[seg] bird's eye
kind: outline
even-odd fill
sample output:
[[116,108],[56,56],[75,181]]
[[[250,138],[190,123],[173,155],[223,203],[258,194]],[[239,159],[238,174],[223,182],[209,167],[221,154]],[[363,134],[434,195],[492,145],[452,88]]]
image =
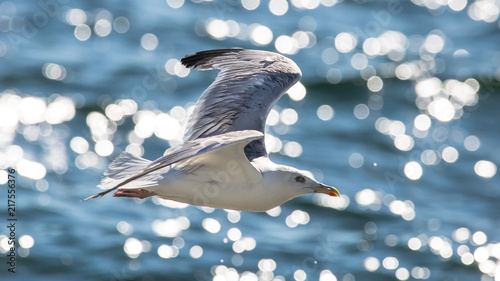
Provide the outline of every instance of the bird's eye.
[[305,178],[301,176],[298,176],[295,178],[296,182],[304,183],[305,182]]

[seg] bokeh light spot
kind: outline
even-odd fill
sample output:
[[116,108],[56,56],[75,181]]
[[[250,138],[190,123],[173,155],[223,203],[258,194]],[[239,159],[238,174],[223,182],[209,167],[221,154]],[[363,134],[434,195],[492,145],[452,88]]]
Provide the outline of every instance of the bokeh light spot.
[[145,33],[141,38],[140,43],[143,49],[144,48],[146,50],[151,51],[155,50],[158,46],[159,41],[156,35],[149,33]]
[[479,160],[474,166],[474,170],[477,175],[484,178],[491,178],[495,175],[497,171],[497,167],[496,166],[493,162],[485,160]]
[[419,163],[414,161],[409,161],[411,162],[406,163],[404,167],[404,172],[405,176],[411,180],[416,180],[420,179],[423,173],[422,167],[421,167]]

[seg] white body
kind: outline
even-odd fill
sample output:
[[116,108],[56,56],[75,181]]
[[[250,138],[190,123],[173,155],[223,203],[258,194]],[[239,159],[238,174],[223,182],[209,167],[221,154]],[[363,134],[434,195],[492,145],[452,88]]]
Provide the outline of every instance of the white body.
[[271,175],[279,167],[266,157],[255,158],[251,163],[258,170],[258,166],[266,167],[261,176],[245,172],[245,165],[250,162],[243,163],[233,160],[228,161],[222,165],[211,166],[195,163],[187,165],[175,165],[165,174],[165,178],[159,181],[157,186],[144,188],[162,198],[173,200],[193,205],[236,210],[258,212],[266,211],[279,205],[295,197],[309,192],[298,193],[284,182]]

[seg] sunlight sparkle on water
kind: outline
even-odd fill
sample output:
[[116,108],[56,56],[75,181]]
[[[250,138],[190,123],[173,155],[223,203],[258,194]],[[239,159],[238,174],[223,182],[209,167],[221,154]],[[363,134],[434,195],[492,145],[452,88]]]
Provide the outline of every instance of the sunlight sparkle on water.
[[438,154],[436,151],[432,150],[425,150],[421,153],[421,157],[420,157],[423,164],[428,165],[435,165],[439,163],[439,159]]
[[189,251],[190,256],[195,259],[196,259],[200,258],[203,254],[203,250],[201,246],[197,245],[194,245]]
[[101,141],[97,141],[95,145],[95,152],[100,156],[106,157],[112,154],[114,150],[114,146],[112,142],[108,140],[99,140]]
[[251,41],[255,44],[260,46],[269,44],[273,39],[273,34],[271,30],[267,26],[256,24],[254,24],[250,26],[249,31]]
[[369,116],[370,112],[370,111],[369,107],[365,104],[357,104],[354,109],[354,113],[355,117],[361,120],[365,119]]
[[334,114],[334,111],[332,107],[328,105],[322,105],[318,107],[317,112],[318,118],[324,121],[327,121],[333,118]]
[[350,200],[348,196],[344,194],[341,194],[340,197],[335,197],[319,195],[318,194],[314,196],[314,203],[319,206],[331,208],[338,210],[342,210],[346,209],[349,205],[350,204]]
[[77,26],[78,25],[83,24],[86,22],[87,18],[86,14],[83,10],[79,9],[69,9],[66,13],[65,18],[67,23],[73,26]]
[[298,120],[298,115],[296,111],[294,109],[290,108],[285,108],[287,109],[283,109],[280,114],[280,118],[281,122],[287,125],[291,125],[295,124]]
[[18,238],[20,239],[18,240],[19,244],[22,248],[29,249],[33,247],[35,242],[32,236],[28,235],[24,235]]
[[296,270],[293,275],[295,280],[298,281],[305,281],[307,278],[307,274],[304,270],[298,269],[300,270]]
[[342,53],[347,53],[351,51],[355,48],[357,44],[357,40],[355,36],[350,33],[344,33],[339,33],[335,38],[335,46],[338,51]]
[[291,141],[293,142],[288,142],[284,145],[283,150],[286,155],[290,157],[298,157],[302,154],[303,150],[301,145],[297,142],[295,142]]
[[396,270],[395,275],[398,280],[403,280],[401,281],[408,280],[410,276],[410,272],[405,268],[401,267]]
[[66,76],[66,69],[61,65],[53,63],[48,63],[43,66],[42,72],[45,77],[49,79],[54,80],[60,81],[64,79]]
[[370,56],[374,56],[378,55],[381,50],[382,47],[380,41],[376,38],[367,38],[363,43],[363,50],[366,54]]
[[297,44],[297,47],[301,49],[304,48],[309,48],[313,47],[316,43],[316,36],[311,32],[297,31],[291,36],[296,40]]
[[216,220],[212,218],[207,218],[203,220],[202,225],[205,230],[211,233],[217,233],[220,231],[221,227],[220,223]]
[[385,258],[384,258],[382,263],[384,268],[389,269],[387,270],[392,270],[396,269],[399,265],[399,261],[394,257],[387,257]]
[[163,237],[175,237],[179,235],[182,231],[188,229],[190,225],[189,219],[185,217],[179,217],[176,219],[168,219],[164,221],[160,220],[155,220],[152,225],[153,232],[157,235]]
[[85,41],[89,39],[91,35],[91,30],[89,26],[85,24],[80,24],[76,26],[74,31],[74,35],[77,39],[81,41]]
[[140,42],[141,45],[145,50],[152,51],[156,49],[158,45],[159,41],[157,36],[151,33],[146,33],[141,37]]
[[447,99],[443,98],[441,98],[434,101],[429,104],[429,113],[434,117],[440,121],[445,122],[451,121],[455,116],[456,110],[452,103]]
[[402,63],[396,67],[396,71],[395,73],[397,78],[401,80],[408,80],[413,78],[418,74],[419,70],[418,66],[414,63]]
[[366,68],[368,64],[368,61],[367,56],[361,53],[355,53],[351,58],[351,65],[354,69],[358,70],[362,70]]
[[395,147],[402,151],[407,151],[411,150],[414,146],[414,141],[412,137],[408,135],[402,134],[395,137],[394,142]]
[[444,40],[440,35],[436,34],[430,34],[425,40],[424,45],[425,49],[431,53],[438,53],[442,51],[445,43],[444,44]]
[[17,164],[17,165],[16,169],[19,174],[25,177],[36,180],[44,178],[47,172],[45,166],[37,162],[25,159],[21,159]]
[[500,10],[498,2],[493,1],[489,0],[477,0],[470,5],[468,9],[468,14],[471,19],[478,21],[484,21],[489,23],[493,22],[497,20],[499,16]]
[[363,166],[364,162],[364,158],[361,154],[357,153],[354,153],[350,155],[348,161],[350,166],[354,168],[359,168]]
[[287,92],[291,99],[295,101],[299,101],[303,99],[306,95],[306,89],[304,85],[302,83],[298,82],[292,86]]
[[422,246],[422,242],[419,238],[415,237],[411,237],[408,242],[408,246],[411,250],[415,251],[420,250],[420,249]]
[[330,270],[326,269],[324,270],[322,270],[319,277],[319,281],[335,281],[339,280],[337,278]]
[[486,160],[479,160],[474,166],[474,170],[477,175],[484,178],[491,178],[495,175],[497,171],[497,167],[493,162]]
[[367,82],[367,85],[370,91],[374,92],[378,92],[382,90],[383,86],[383,81],[380,77],[376,76],[373,76],[369,78]]
[[168,5],[172,8],[176,9],[181,8],[184,4],[184,0],[168,0],[166,1]]
[[367,257],[364,261],[364,263],[363,263],[366,270],[372,272],[376,271],[380,266],[380,260],[374,257]]
[[55,99],[54,101],[49,104],[45,113],[45,119],[47,123],[52,124],[60,124],[64,122],[72,120],[76,114],[75,102],[70,98],[61,96]]
[[83,154],[87,152],[89,148],[89,144],[87,140],[81,137],[77,136],[75,137],[73,137],[70,142],[70,146],[73,151],[79,154]]
[[416,279],[428,279],[430,276],[430,271],[428,268],[424,267],[413,267],[411,271],[411,276]]
[[429,129],[431,126],[431,118],[425,114],[420,114],[416,116],[414,120],[414,127],[421,131],[425,131]]
[[138,239],[134,238],[128,238],[125,243],[123,248],[124,248],[125,253],[131,258],[136,258],[142,253],[143,249],[143,245]]
[[232,241],[236,241],[240,239],[241,239],[242,235],[241,231],[237,228],[232,228],[228,230],[227,235],[228,239]]
[[8,172],[4,170],[0,170],[0,184],[3,185],[7,183],[8,181]]
[[414,161],[409,161],[404,167],[404,173],[406,176],[408,178],[412,180],[418,180],[422,176],[423,172],[422,168],[419,163]]
[[487,236],[484,232],[480,231],[476,231],[472,236],[472,242],[476,245],[480,246],[486,244],[487,240]]
[[8,237],[4,235],[0,235],[0,253],[4,254],[5,253],[10,250],[11,247],[9,243],[11,241]]
[[338,61],[339,57],[339,55],[336,49],[332,48],[325,48],[322,52],[322,59],[325,64],[330,65],[334,64]]
[[47,107],[46,101],[43,99],[35,97],[27,97],[23,98],[18,108],[18,113],[20,121],[24,124],[36,124],[44,121]]
[[281,213],[281,207],[279,206],[276,207],[271,209],[265,212],[269,215],[273,217],[276,217],[280,215]]
[[433,78],[429,78],[419,81],[416,85],[415,90],[418,96],[425,97],[429,97],[437,95],[440,91],[442,86],[442,81],[435,77],[431,77]]
[[116,32],[121,33],[125,33],[129,30],[130,26],[130,22],[129,21],[126,17],[120,16],[116,18],[115,18],[113,22],[113,27]]
[[271,12],[272,13],[277,16],[281,16],[285,14],[288,10],[289,6],[287,1],[285,0],[270,0],[269,3],[269,9]]
[[326,78],[329,83],[334,84],[340,83],[342,80],[342,73],[340,70],[333,68],[331,69],[329,69],[326,74]]
[[18,102],[13,101],[15,98],[9,94],[4,93],[0,97],[0,120],[3,120],[0,124],[0,128],[4,129],[6,133],[8,128],[13,128],[17,127],[19,120],[19,116],[15,107]]
[[175,246],[171,246],[163,244],[157,249],[157,253],[160,257],[165,259],[174,258],[179,254],[179,249]]
[[299,210],[295,210],[288,216],[287,217],[285,222],[288,227],[293,228],[299,225],[304,225],[308,223],[310,219],[309,214],[306,212]]
[[179,60],[175,59],[169,59],[165,64],[165,69],[168,74],[173,75],[180,77],[185,77],[190,73],[190,69],[182,65]]
[[276,266],[276,262],[272,259],[261,259],[258,263],[258,268],[262,271],[264,271],[271,272],[275,270],[277,265]]
[[241,0],[241,3],[244,8],[248,10],[253,10],[257,9],[260,4],[260,0]]
[[392,213],[398,215],[399,215],[404,219],[408,221],[414,220],[415,214],[412,201],[408,201],[394,200],[389,204],[389,208]]
[[280,139],[269,134],[268,134],[265,139],[265,143],[266,149],[268,153],[275,153],[279,152],[283,148],[283,144],[281,140]]
[[373,190],[369,189],[364,189],[356,193],[355,198],[356,201],[359,205],[364,206],[369,206],[373,204],[380,204],[380,200],[377,195]]
[[443,160],[449,163],[453,163],[457,161],[459,156],[459,152],[454,147],[448,146],[444,148],[441,153],[441,156]]
[[278,52],[291,55],[297,53],[299,49],[298,47],[298,43],[295,38],[285,35],[281,35],[276,39],[275,43],[275,47]]
[[469,229],[464,227],[462,227],[457,229],[453,232],[452,236],[454,240],[460,243],[465,243],[470,239],[471,233]]
[[132,225],[124,221],[119,221],[121,222],[118,222],[116,227],[119,232],[124,235],[128,236],[132,234],[134,230]]
[[112,25],[110,21],[106,19],[100,19],[95,23],[94,28],[94,32],[100,37],[104,37],[108,36],[111,32],[112,28]]
[[254,250],[256,246],[256,242],[254,238],[250,237],[242,237],[241,239],[234,242],[232,248],[235,253],[241,253],[245,251],[250,251]]
[[222,39],[226,38],[229,32],[229,28],[228,24],[224,21],[219,19],[213,19],[209,21],[208,21],[206,25],[206,30],[210,36],[211,36],[216,39],[222,40]]
[[474,151],[478,150],[480,146],[480,142],[479,138],[473,135],[466,137],[464,141],[464,147],[469,151]]
[[110,119],[114,121],[118,121],[122,119],[124,117],[124,113],[122,108],[116,104],[111,104],[106,107],[105,112],[106,116]]
[[473,255],[476,262],[480,263],[484,262],[488,260],[490,256],[489,255],[487,248],[483,247],[479,247],[474,251]]

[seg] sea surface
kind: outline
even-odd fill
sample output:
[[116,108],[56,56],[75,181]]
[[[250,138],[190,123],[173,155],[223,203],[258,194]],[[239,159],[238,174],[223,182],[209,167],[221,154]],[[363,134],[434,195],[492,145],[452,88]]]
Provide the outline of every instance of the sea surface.
[[[499,24],[500,2],[495,0],[338,1],[334,0],[228,0],[106,1],[43,0],[37,1],[0,1],[0,280],[213,280],[217,281],[284,280],[358,281],[397,280],[500,281],[500,35]],[[318,195],[301,196],[267,212],[255,213],[197,207],[153,198],[142,200],[108,196],[81,203],[82,199],[100,191],[97,187],[108,164],[124,150],[148,159],[157,159],[166,149],[181,142],[186,120],[196,100],[218,72],[187,70],[178,63],[183,56],[202,50],[235,47],[276,51],[294,60],[301,69],[304,77],[275,106],[268,117],[266,143],[272,161],[311,171],[318,180],[338,188],[341,198]]]

